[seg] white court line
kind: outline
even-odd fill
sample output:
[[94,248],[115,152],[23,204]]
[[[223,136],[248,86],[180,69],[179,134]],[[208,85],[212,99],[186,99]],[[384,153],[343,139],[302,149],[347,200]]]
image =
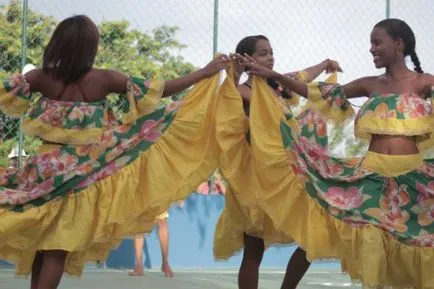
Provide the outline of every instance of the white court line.
[[312,285],[320,285],[328,287],[347,287],[356,286],[360,286],[360,285],[352,283],[339,283],[321,282],[307,282],[307,284]]
[[[191,273],[214,274],[231,274],[238,273],[238,269],[224,269],[220,270],[212,269],[202,269],[198,268],[190,269],[177,269],[175,268],[174,272],[185,273]],[[105,269],[101,268],[85,268],[84,272],[98,272],[105,273],[103,272],[123,273],[132,269],[119,269],[109,268]],[[320,271],[314,270],[312,271],[308,271],[305,275],[324,274],[330,274],[347,275],[338,271]],[[261,270],[259,274],[283,274],[286,272],[282,270]],[[0,268],[0,272],[15,272],[14,268]],[[158,273],[161,271],[158,269],[149,269],[145,272],[153,272]]]

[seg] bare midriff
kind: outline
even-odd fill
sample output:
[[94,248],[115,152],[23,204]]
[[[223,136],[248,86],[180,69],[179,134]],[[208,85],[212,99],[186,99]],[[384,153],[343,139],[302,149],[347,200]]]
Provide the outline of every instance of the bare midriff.
[[369,147],[369,151],[375,152],[380,154],[391,155],[410,155],[419,153],[415,140],[415,136],[410,136],[388,135],[381,135],[373,134],[371,140]]

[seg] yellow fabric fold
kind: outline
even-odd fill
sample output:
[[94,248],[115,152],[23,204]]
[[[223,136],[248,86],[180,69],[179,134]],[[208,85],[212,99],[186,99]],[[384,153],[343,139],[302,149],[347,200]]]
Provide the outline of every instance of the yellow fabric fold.
[[[249,144],[246,138],[246,133],[248,133],[248,120],[244,113],[242,99],[234,82],[232,74],[229,74],[224,81],[219,92],[219,103],[216,114],[216,137],[221,153],[219,160],[220,171],[224,177],[230,184],[235,194],[244,194],[244,191],[251,191],[250,185],[251,165]],[[252,205],[256,203],[255,195],[251,195],[243,199],[245,205]]]
[[[290,237],[307,252],[308,260],[334,259],[341,260],[343,265],[343,271],[347,272],[353,280],[360,281],[369,286],[385,286],[404,287],[409,285],[413,288],[434,289],[434,249],[425,247],[411,247],[400,242],[384,231],[372,225],[349,225],[327,213],[322,207],[302,189],[303,179],[299,179],[299,184],[295,181],[295,177],[291,167],[290,157],[283,146],[280,131],[280,121],[286,121],[281,109],[270,93],[252,98],[250,112],[251,121],[250,126],[252,137],[252,157],[255,161],[257,183],[272,196],[280,195],[285,197],[277,202],[270,198],[266,199],[263,207],[272,220],[276,228]],[[259,79],[253,82],[259,89],[267,89],[266,85]],[[284,210],[279,209],[279,202],[284,203]]]
[[[325,82],[330,84],[334,84],[337,83],[337,74],[336,72],[332,74],[323,82]],[[306,103],[303,107],[301,111],[301,113],[306,110],[312,108],[312,101],[311,101],[308,99]],[[319,90],[315,92],[318,93],[310,96],[314,97],[318,98],[320,96],[320,92]],[[309,83],[306,84],[308,84],[308,94],[309,92]],[[312,83],[312,82],[310,83],[311,85]]]
[[[51,125],[37,118],[31,118],[27,116],[24,118],[22,126],[24,133],[30,136],[38,137],[51,142],[66,144],[79,145],[91,144],[100,142],[105,128],[70,129]],[[140,99],[136,101],[134,92],[139,93],[134,84],[130,80],[127,85],[127,92],[125,96],[129,104],[129,108],[128,112],[122,114],[120,119],[121,123],[125,124],[133,122],[139,118],[154,111],[160,102],[165,86],[165,82],[160,80],[149,81],[150,86],[146,94]],[[0,87],[0,110],[6,114],[15,117],[20,117],[24,115],[28,109],[30,101],[24,99],[7,92],[4,87]]]
[[[264,206],[267,213],[272,217],[273,221],[279,224],[281,219],[287,214],[287,203],[293,198],[289,195],[296,195],[303,192],[303,188],[297,178],[296,174],[292,171],[288,161],[288,156],[282,148],[282,138],[280,130],[275,128],[279,128],[282,115],[282,109],[277,101],[261,101],[260,106],[257,99],[251,102],[251,111],[253,108],[253,113],[250,117],[250,126],[252,137],[251,146],[253,158],[255,174],[254,182],[260,191],[264,192],[263,197]],[[261,98],[268,95],[272,96],[270,88],[266,84],[263,79],[255,77],[253,81],[252,98]],[[290,128],[298,132],[299,127],[294,117],[286,121]],[[276,115],[271,116],[261,111],[275,111]],[[284,170],[286,174],[277,173]],[[280,149],[282,153],[273,153],[279,152]]]
[[[355,113],[351,105],[350,105],[348,109],[344,111],[338,106],[334,103],[330,103],[326,101],[323,97],[322,93],[317,82],[308,83],[308,103],[306,108],[311,108],[320,113],[323,118],[331,121],[335,123],[340,123],[345,122],[350,120],[354,117]],[[338,74],[334,73],[325,80],[325,82],[330,83],[336,83]]]
[[155,220],[155,216],[168,209],[173,202],[184,199],[215,171],[219,155],[215,135],[214,125],[219,75],[200,82],[188,93],[174,120],[164,134],[147,150],[129,165],[112,175],[91,185],[78,193],[73,193],[49,202],[42,206],[29,208],[23,212],[0,210],[0,258],[9,260],[16,264],[16,274],[27,275],[30,271],[34,255],[37,250],[62,249],[69,252],[66,263],[65,272],[71,275],[80,275],[85,261],[105,260],[110,250],[115,248],[124,237],[151,231]]
[[130,109],[127,113],[123,113],[120,121],[124,124],[130,123],[143,116],[153,112],[159,103],[163,94],[165,86],[165,81],[161,80],[152,80],[148,89],[146,96],[137,101],[134,96],[134,84],[131,82],[128,83],[127,88],[127,94],[126,94],[129,104]]
[[0,110],[7,115],[13,117],[19,117],[23,116],[26,111],[27,111],[30,101],[16,96],[11,93],[6,91],[5,87],[2,84],[0,87]]
[[366,114],[359,118],[354,127],[355,136],[366,141],[370,141],[372,134],[398,135],[411,136],[416,136],[416,144],[421,152],[430,149],[434,144],[434,137],[432,134],[434,122],[432,116],[421,117],[416,119],[384,119],[371,114]]
[[431,117],[422,117],[415,119],[399,119],[393,118],[388,119],[380,118],[370,114],[366,114],[357,120],[357,122],[355,125],[355,135],[360,138],[370,140],[371,134],[403,135],[411,136],[422,135],[426,134],[431,133],[432,129],[431,123],[432,125]]
[[423,165],[423,158],[422,154],[402,155],[389,155],[377,153],[370,151],[368,151],[363,161],[363,166],[367,169],[387,177],[394,177],[408,173],[415,170],[419,168]]
[[50,152],[56,149],[62,148],[61,147],[61,145],[51,144],[45,144],[47,143],[40,145],[36,150],[36,151],[38,154],[42,154]]
[[227,182],[225,198],[225,207],[217,222],[214,237],[214,257],[219,260],[225,260],[241,251],[244,246],[243,234],[246,234],[262,238],[266,247],[276,244],[288,244],[293,241],[273,227],[274,225],[261,206],[261,199],[266,192],[260,192],[253,181],[254,173],[250,147],[246,137],[248,129],[247,118],[244,113],[242,99],[234,82],[231,71],[220,88],[219,103],[216,116],[216,127],[217,139],[221,154],[219,160],[219,170]]
[[38,137],[47,141],[52,142],[65,144],[80,145],[84,145],[88,144],[99,143],[105,130],[102,128],[90,128],[79,130],[81,129],[69,129],[58,127],[53,126],[49,124],[45,123],[38,118],[32,119],[25,117],[23,121],[22,127],[24,134],[31,136]]

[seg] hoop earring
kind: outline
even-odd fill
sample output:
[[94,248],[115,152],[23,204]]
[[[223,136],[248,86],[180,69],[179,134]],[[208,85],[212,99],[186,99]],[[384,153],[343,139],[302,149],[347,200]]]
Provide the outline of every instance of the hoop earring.
[[395,49],[395,55],[399,57],[402,57],[402,53],[399,49]]

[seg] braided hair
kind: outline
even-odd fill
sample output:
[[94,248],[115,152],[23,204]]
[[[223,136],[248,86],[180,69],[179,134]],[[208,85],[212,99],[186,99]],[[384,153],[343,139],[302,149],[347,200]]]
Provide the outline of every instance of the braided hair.
[[416,42],[414,33],[410,27],[407,23],[399,19],[385,19],[376,24],[375,27],[383,28],[388,34],[392,39],[397,40],[401,38],[404,43],[405,47],[403,53],[404,57],[409,55],[414,65],[414,70],[419,73],[424,73],[421,67],[420,61],[416,53]]

